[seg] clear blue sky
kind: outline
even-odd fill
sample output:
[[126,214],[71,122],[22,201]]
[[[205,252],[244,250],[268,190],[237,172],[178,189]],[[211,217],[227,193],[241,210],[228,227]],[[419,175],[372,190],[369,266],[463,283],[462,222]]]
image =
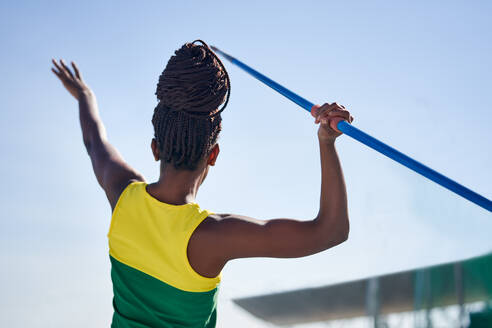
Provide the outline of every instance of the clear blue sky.
[[[51,57],[75,60],[98,97],[101,113],[111,139],[127,160],[151,181],[157,177],[158,169],[150,154],[151,116],[156,103],[154,92],[159,75],[173,51],[185,42],[200,38],[223,49],[314,102],[337,101],[347,106],[356,118],[354,125],[491,199],[492,195],[491,145],[492,103],[492,3],[485,1],[370,1],[270,1],[222,2],[206,1],[68,1],[3,1],[0,5],[0,90],[0,119],[3,183],[0,193],[2,216],[0,223],[0,291],[0,327],[108,326],[112,315],[107,236],[111,211],[96,181],[82,143],[75,102],[50,71]],[[262,323],[232,305],[231,298],[320,285],[465,258],[491,251],[492,218],[489,213],[376,153],[343,135],[337,143],[347,183],[351,221],[350,241],[334,249],[299,260],[253,259],[232,261],[224,272],[219,308],[219,327],[242,327],[265,327]],[[198,195],[201,206],[217,212],[232,212],[265,219],[279,217],[310,219],[317,213],[320,174],[315,124],[306,112],[226,62],[232,83],[232,96],[224,117],[220,159]]]

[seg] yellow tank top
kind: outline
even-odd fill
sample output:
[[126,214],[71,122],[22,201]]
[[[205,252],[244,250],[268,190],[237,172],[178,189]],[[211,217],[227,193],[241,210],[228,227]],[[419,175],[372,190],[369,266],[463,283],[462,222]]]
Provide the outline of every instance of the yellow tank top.
[[189,292],[208,292],[218,287],[221,279],[221,274],[214,278],[203,277],[193,269],[188,261],[187,252],[188,242],[193,232],[202,221],[213,212],[203,210],[195,203],[180,205],[173,205],[164,203],[152,197],[146,190],[147,183],[143,182],[132,182],[122,193],[113,212],[111,223],[108,235],[110,255],[119,262],[159,280],[175,288]]

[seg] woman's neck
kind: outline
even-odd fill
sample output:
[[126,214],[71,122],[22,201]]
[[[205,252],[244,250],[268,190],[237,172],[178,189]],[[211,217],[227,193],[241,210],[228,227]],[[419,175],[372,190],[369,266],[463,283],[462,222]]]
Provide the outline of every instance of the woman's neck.
[[158,181],[150,184],[147,187],[147,192],[156,199],[162,202],[175,205],[182,205],[194,202],[199,188],[204,178],[204,169],[198,169],[193,171],[185,170],[178,170],[170,165],[165,165],[161,170],[160,176]]

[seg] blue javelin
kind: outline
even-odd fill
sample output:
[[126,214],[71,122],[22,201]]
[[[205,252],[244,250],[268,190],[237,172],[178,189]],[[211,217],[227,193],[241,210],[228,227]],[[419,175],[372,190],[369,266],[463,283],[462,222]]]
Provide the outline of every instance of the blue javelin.
[[[491,212],[492,212],[492,202],[488,199],[421,163],[413,159],[388,145],[382,142],[362,131],[345,121],[340,121],[337,125],[338,130],[371,148],[392,159],[444,187],[453,192]],[[291,91],[235,58],[211,45],[213,50],[254,77],[286,97],[306,110],[310,113],[314,104],[306,99]]]

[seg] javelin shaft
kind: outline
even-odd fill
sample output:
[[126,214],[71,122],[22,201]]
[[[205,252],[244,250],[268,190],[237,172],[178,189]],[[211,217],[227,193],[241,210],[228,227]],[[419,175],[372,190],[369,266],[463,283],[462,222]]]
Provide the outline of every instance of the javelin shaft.
[[[488,199],[421,163],[404,154],[360,130],[345,121],[341,121],[336,125],[340,131],[358,141],[388,157],[431,180],[466,199],[491,212],[492,212],[492,202]],[[235,58],[212,46],[213,50],[257,79],[286,97],[306,110],[310,112],[314,104],[302,97],[279,84]]]

